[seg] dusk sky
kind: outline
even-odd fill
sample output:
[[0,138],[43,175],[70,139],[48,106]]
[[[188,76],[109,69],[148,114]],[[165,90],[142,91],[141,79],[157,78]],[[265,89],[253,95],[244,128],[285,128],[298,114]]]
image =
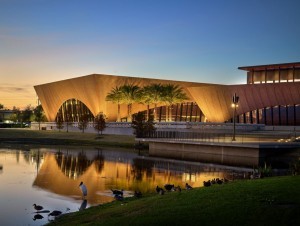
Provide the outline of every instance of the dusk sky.
[[38,99],[32,86],[97,73],[137,77],[154,78],[208,83],[235,84],[246,82],[246,72],[236,69],[240,66],[296,62],[300,62],[300,0],[179,0],[38,0],[0,0],[0,101],[6,108],[18,107],[22,108],[30,104],[35,107]]

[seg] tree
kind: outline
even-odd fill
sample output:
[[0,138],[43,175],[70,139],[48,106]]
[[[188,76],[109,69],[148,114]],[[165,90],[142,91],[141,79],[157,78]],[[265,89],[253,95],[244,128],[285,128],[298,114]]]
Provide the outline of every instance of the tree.
[[98,135],[100,131],[101,132],[101,136],[103,131],[106,127],[106,118],[104,114],[102,113],[100,113],[95,117],[94,122],[94,127],[95,129],[98,133]]
[[183,101],[188,100],[188,98],[186,94],[180,86],[172,84],[166,84],[168,85],[164,85],[162,91],[162,100],[166,105],[166,121],[171,121],[172,119],[172,110],[171,108],[173,104],[185,102]]
[[138,112],[138,113],[134,115],[132,123],[132,128],[134,129],[134,133],[138,139],[139,138],[140,138],[148,136],[151,132],[155,131],[154,123],[153,121],[153,117],[150,117],[146,122],[145,116],[142,112]]
[[0,103],[0,110],[4,109],[4,105]]
[[67,133],[69,129],[69,125],[70,127],[73,123],[72,119],[71,114],[67,113],[65,116],[65,120],[64,120],[66,124],[66,129],[67,127],[66,131]]
[[39,126],[39,131],[40,129],[40,125],[42,121],[46,121],[46,116],[45,118],[44,112],[42,106],[43,105],[38,105],[34,110],[35,121],[38,122]]
[[150,84],[150,85],[143,87],[142,94],[142,98],[145,104],[146,103],[148,105],[147,108],[148,113],[147,114],[147,119],[149,119],[149,106],[150,104],[154,104],[154,121],[157,121],[157,104],[158,104],[162,102],[162,92],[163,86],[160,84]]
[[80,116],[78,124],[78,128],[84,133],[84,132],[88,125],[88,116],[85,114],[84,114]]
[[107,94],[106,99],[106,101],[111,101],[111,102],[116,104],[118,105],[117,118],[117,122],[120,122],[121,121],[120,116],[120,104],[121,104],[123,99],[123,95],[122,92],[121,87],[115,86],[117,87],[113,88],[111,92]]
[[126,84],[128,85],[124,85],[121,87],[122,97],[122,102],[126,104],[127,104],[128,110],[128,121],[131,122],[132,120],[132,104],[138,101],[138,100],[140,89],[141,88],[136,85],[132,84]]
[[64,127],[64,124],[62,115],[57,115],[56,120],[56,126],[60,133],[61,129],[65,128]]
[[27,105],[25,109],[22,112],[22,122],[31,122],[33,120],[34,116],[33,112],[34,110],[34,109],[31,105]]
[[13,112],[15,113],[10,116],[10,120],[16,123],[18,123],[22,121],[22,117],[20,116],[22,116],[21,111],[20,109],[14,106],[13,107]]

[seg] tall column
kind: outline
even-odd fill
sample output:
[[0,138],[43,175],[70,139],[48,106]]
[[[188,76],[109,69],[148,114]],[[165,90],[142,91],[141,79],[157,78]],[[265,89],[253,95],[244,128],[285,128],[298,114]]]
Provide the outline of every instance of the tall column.
[[267,68],[265,68],[265,83],[267,83]]
[[286,125],[289,125],[288,118],[288,105],[285,106],[286,110]]
[[278,106],[279,118],[278,116],[279,120],[279,125],[281,125],[281,108],[279,104]]
[[273,118],[274,120],[273,115],[273,107],[270,108],[271,112],[271,121],[272,125],[274,125],[274,121]]
[[296,112],[297,114],[296,109],[296,104],[294,104],[294,126],[298,125],[297,124],[297,119]]
[[293,78],[292,79],[294,83],[295,81],[295,67],[293,65]]
[[191,123],[192,119],[193,113],[192,115],[193,111],[193,102],[191,103],[190,114],[190,120],[189,120]]

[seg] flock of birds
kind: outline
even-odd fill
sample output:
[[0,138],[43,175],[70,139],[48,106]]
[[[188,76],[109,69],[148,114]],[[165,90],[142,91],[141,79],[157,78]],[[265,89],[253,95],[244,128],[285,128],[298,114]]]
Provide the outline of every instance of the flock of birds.
[[208,187],[214,184],[218,184],[220,185],[229,181],[225,178],[224,179],[214,178],[214,179],[206,181],[203,181],[203,183],[204,187]]
[[[44,218],[43,215],[40,214],[44,213],[48,213],[48,220],[50,220],[53,218],[55,219],[56,217],[61,215],[63,211],[55,210],[51,212],[48,210],[44,210],[44,207],[40,205],[34,204],[33,203],[33,208],[37,211],[33,213],[35,214],[33,218],[34,221],[39,219],[43,219]],[[86,186],[82,181],[79,185],[79,187],[82,193],[82,196],[83,202],[80,207],[79,210],[85,209],[87,205],[87,201],[85,198],[87,195],[87,188]],[[67,212],[68,211],[71,209],[67,208]]]
[[[41,206],[36,204],[33,204],[33,206],[36,211],[33,220],[40,219],[44,218],[43,217],[40,213],[49,213],[48,216],[48,220],[49,218],[50,217],[54,217],[54,218],[62,214],[62,212],[57,210],[55,210],[51,212],[48,210],[42,210],[45,209]],[[181,189],[182,190],[180,186],[176,186],[173,184],[165,184],[163,189],[161,186],[160,188],[157,184],[156,188],[156,192],[161,195],[165,194],[166,191],[171,192],[169,191],[174,191],[181,192]],[[220,185],[228,181],[229,180],[223,179],[216,178],[207,181],[203,181],[203,183],[204,187],[208,187],[214,184],[218,184]],[[111,191],[113,195],[115,200],[122,201],[123,201],[124,197],[124,190],[111,189]],[[84,201],[85,207],[88,201],[84,198],[86,197],[88,193],[86,185],[82,182],[79,185],[82,194],[82,198]],[[138,198],[142,197],[142,193],[139,191],[135,191],[134,193],[134,197]],[[193,189],[193,187],[187,183],[185,185],[185,190],[189,190]],[[67,211],[69,210],[68,208]]]
[[38,219],[43,219],[44,217],[40,214],[43,213],[49,213],[48,216],[48,220],[50,220],[50,217],[56,217],[62,214],[62,212],[58,210],[55,210],[51,212],[48,210],[44,210],[44,207],[40,205],[34,204],[33,205],[34,209],[36,210],[35,214],[33,218],[34,221]]
[[[180,186],[178,186],[180,185],[176,186],[173,184],[165,184],[163,189],[161,186],[160,188],[157,184],[156,188],[156,192],[161,195],[162,195],[167,191],[176,191],[181,192],[182,190]],[[187,183],[185,185],[185,189],[188,190],[194,189],[193,188],[193,187]]]

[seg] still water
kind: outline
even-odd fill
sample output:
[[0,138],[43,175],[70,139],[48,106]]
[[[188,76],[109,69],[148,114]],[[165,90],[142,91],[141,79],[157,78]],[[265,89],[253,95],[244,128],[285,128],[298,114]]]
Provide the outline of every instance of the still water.
[[[49,211],[57,210],[63,213],[81,211],[88,207],[105,203],[115,200],[110,189],[124,189],[124,196],[131,196],[135,190],[143,193],[154,192],[157,185],[162,186],[167,183],[179,185],[183,188],[186,182],[195,187],[203,187],[203,181],[210,180],[214,178],[225,178],[230,180],[244,178],[253,170],[252,168],[224,166],[216,164],[188,162],[155,158],[139,155],[138,151],[128,151],[112,149],[45,148],[36,149],[0,149],[0,178],[1,182],[0,191],[0,225],[44,225],[55,218],[48,216]],[[82,180],[86,184],[88,191],[87,200],[82,199],[79,185]],[[45,211],[37,214],[32,204],[42,205]]]

